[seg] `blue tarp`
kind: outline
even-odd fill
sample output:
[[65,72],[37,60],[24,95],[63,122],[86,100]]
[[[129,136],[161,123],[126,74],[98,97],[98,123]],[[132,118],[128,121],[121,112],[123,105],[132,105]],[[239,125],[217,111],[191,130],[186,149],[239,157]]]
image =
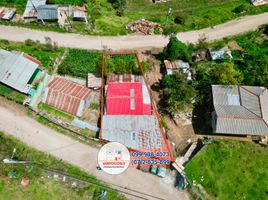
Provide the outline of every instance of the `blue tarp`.
[[71,125],[81,128],[87,128],[93,131],[98,132],[99,130],[99,128],[95,126],[80,120],[76,118],[77,119],[74,119],[71,123]]

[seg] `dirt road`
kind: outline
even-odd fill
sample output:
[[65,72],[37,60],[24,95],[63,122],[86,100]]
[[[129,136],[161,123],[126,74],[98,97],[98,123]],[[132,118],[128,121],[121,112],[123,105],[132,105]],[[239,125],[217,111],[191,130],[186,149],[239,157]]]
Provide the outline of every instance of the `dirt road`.
[[[111,37],[89,36],[85,36],[77,34],[73,34],[50,32],[41,31],[28,29],[19,27],[9,26],[0,26],[0,38],[9,40],[14,41],[23,41],[29,38],[33,40],[38,40],[44,42],[44,37],[50,37],[52,40],[57,42],[59,46],[74,48],[91,49],[101,50],[105,47],[115,50],[130,49],[146,49],[155,47],[157,48],[165,46],[169,38],[162,36],[153,36],[135,35],[121,36]],[[268,13],[264,13],[258,15],[248,16],[239,18],[217,26],[196,31],[183,32],[178,34],[178,38],[182,41],[186,42],[195,43],[197,42],[201,35],[207,35],[208,40],[212,40],[219,39],[229,36],[238,34],[252,30],[256,29],[259,25],[264,24],[268,22]]]
[[[121,175],[113,176],[105,173],[96,169],[97,163],[97,158],[98,150],[68,137],[40,124],[33,119],[28,117],[23,111],[17,112],[13,109],[3,105],[1,101],[0,108],[0,130],[19,139],[28,145],[44,152],[46,152],[58,158],[77,166],[95,176],[100,180],[107,182],[111,185],[114,184],[129,188],[155,196],[162,199],[169,200],[167,199],[174,200],[178,199],[180,200],[189,199],[187,193],[183,193],[164,183],[163,180],[151,174],[145,173],[135,169],[129,169]],[[126,196],[131,199],[137,199],[136,197]],[[140,193],[140,196],[148,198]],[[150,199],[156,199],[154,198],[149,198]]]

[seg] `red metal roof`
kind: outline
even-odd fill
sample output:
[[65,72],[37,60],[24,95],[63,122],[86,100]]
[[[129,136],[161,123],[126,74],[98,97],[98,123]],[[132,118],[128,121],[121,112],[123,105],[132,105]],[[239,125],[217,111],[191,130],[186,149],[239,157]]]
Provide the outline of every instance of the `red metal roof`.
[[58,109],[71,114],[76,115],[77,115],[78,110],[81,100],[85,100],[88,96],[90,94],[91,90],[87,88],[73,82],[64,79],[59,77],[55,77],[47,86],[48,90],[48,94],[45,103]]
[[41,62],[35,58],[27,54],[23,53],[23,57],[24,57],[29,60],[39,65],[41,65]]
[[142,83],[138,82],[132,83],[112,83],[111,81],[108,85],[106,99],[106,109],[107,115],[150,115],[151,113],[151,106],[149,103],[148,105],[143,103],[143,98]]

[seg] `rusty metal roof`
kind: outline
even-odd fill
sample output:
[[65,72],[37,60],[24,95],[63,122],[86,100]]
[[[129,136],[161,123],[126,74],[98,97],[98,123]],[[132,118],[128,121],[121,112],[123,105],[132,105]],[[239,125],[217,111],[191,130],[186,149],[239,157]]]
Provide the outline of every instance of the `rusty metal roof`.
[[43,102],[58,109],[71,114],[79,116],[79,112],[81,108],[82,105],[82,107],[86,104],[82,101],[86,101],[89,96],[91,92],[91,90],[85,87],[71,81],[66,80],[60,77],[53,77],[53,78],[49,83],[47,87],[44,95]]

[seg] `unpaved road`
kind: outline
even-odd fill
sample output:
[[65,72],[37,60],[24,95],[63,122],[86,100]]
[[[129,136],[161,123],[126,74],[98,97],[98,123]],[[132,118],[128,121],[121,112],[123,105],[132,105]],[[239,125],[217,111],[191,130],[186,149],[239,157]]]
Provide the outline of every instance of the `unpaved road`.
[[[162,179],[148,173],[144,173],[135,169],[129,169],[122,174],[114,176],[105,173],[96,169],[97,163],[97,158],[98,150],[68,137],[40,124],[33,119],[29,117],[23,112],[17,112],[12,108],[0,104],[0,131],[2,131],[17,138],[28,145],[42,151],[50,154],[56,157],[81,168],[82,169],[95,176],[100,180],[107,182],[111,185],[113,184],[132,189],[148,194],[152,195],[165,200],[180,200],[189,199],[187,193],[180,192],[172,187],[165,184]],[[135,194],[150,199],[156,199],[140,194]],[[131,196],[126,196],[130,199],[139,199],[139,198]]]
[[[19,27],[11,26],[0,26],[0,38],[13,41],[23,41],[27,39],[38,40],[44,42],[44,37],[50,37],[53,41],[57,42],[59,46],[67,47],[71,48],[92,49],[101,50],[105,47],[115,50],[132,49],[147,49],[155,47],[158,48],[164,47],[168,41],[168,38],[163,36],[150,36],[138,35],[118,36],[112,37],[90,36],[85,36],[77,34],[60,33],[52,32],[48,32],[28,29]],[[262,14],[242,17],[214,27],[215,28],[208,28],[195,31],[183,32],[178,34],[179,39],[184,42],[196,43],[200,37],[205,34],[209,41],[223,38],[229,36],[238,34],[256,29],[259,25],[264,24],[268,22],[268,13],[264,13]]]

